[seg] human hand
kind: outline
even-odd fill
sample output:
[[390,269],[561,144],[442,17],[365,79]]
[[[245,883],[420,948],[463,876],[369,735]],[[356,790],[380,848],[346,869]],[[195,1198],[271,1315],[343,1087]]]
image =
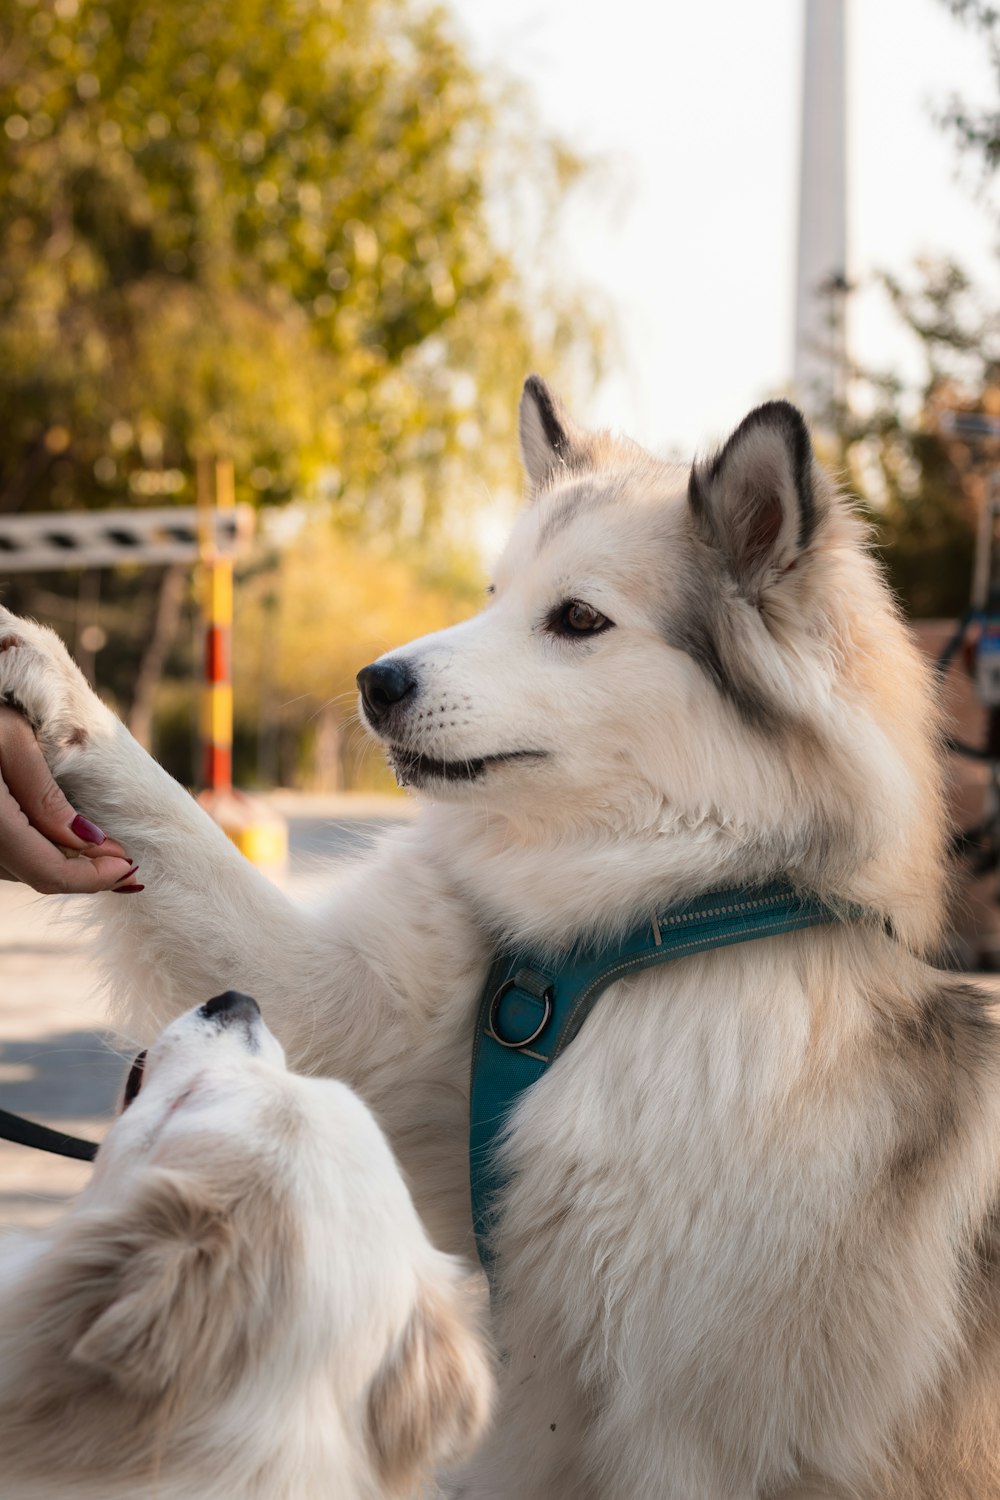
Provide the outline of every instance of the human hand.
[[42,893],[78,893],[114,890],[124,893],[143,889],[132,880],[137,868],[116,843],[70,805],[50,772],[30,725],[21,713],[0,704],[0,879],[21,881]]

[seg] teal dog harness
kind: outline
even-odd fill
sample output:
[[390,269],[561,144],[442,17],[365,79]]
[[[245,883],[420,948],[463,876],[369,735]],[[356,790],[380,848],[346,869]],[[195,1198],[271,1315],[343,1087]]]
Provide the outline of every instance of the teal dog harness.
[[579,941],[566,954],[545,958],[524,949],[500,951],[490,970],[479,1007],[473,1051],[470,1108],[470,1167],[473,1221],[481,1261],[490,1270],[493,1256],[490,1239],[497,1193],[502,1184],[496,1160],[497,1141],[522,1092],[541,1079],[577,1035],[594,1005],[609,985],[631,973],[708,950],[839,921],[841,916],[817,898],[796,891],[784,881],[760,888],[722,890],[664,910],[620,940],[597,945]]

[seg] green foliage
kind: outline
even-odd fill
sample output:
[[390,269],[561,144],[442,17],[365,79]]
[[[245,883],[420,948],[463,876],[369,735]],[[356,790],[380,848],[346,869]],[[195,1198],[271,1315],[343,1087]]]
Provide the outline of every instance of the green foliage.
[[883,558],[892,586],[910,618],[956,617],[968,608],[975,536],[974,506],[952,447],[935,432],[919,426],[900,425],[889,411],[875,422],[866,424],[863,447],[879,467],[876,481],[868,474],[868,490],[879,495],[879,501],[869,509],[876,545]]
[[[922,356],[923,370],[917,382],[908,386],[892,371],[854,370],[852,409],[830,413],[830,427],[838,434],[840,458],[856,491],[866,498],[876,540],[905,609],[914,616],[955,616],[969,604],[977,516],[983,502],[986,473],[1000,461],[1000,442],[958,439],[947,425],[950,412],[981,410],[1000,416],[1000,315],[994,298],[979,294],[959,265],[919,263],[905,279],[884,275],[879,280]],[[986,51],[997,95],[992,104],[954,98],[940,118],[962,151],[980,162],[984,204],[1000,158],[1000,9],[982,0],[943,0],[950,11],[978,34]]]
[[839,436],[839,460],[850,476],[852,488],[866,498],[875,539],[894,586],[908,614],[918,617],[958,615],[968,606],[977,512],[982,496],[981,451],[956,438],[947,426],[949,412],[990,407],[1000,401],[1000,321],[985,310],[963,271],[949,263],[921,263],[905,281],[883,275],[881,285],[923,357],[923,375],[909,387],[894,372],[853,371],[854,400],[851,409],[837,412],[831,424]]
[[0,393],[6,417],[0,439],[0,509],[111,504],[149,493],[148,471],[167,472],[170,492],[190,500],[190,455],[208,450],[234,458],[242,497],[270,500],[317,492],[335,500],[340,523],[375,531],[407,515],[412,532],[433,530],[471,455],[488,484],[511,478],[513,397],[518,377],[548,348],[595,352],[594,328],[566,293],[544,298],[501,242],[487,198],[512,165],[556,204],[581,169],[557,143],[524,133],[517,100],[491,89],[466,58],[445,14],[413,0],[172,0],[0,0]]

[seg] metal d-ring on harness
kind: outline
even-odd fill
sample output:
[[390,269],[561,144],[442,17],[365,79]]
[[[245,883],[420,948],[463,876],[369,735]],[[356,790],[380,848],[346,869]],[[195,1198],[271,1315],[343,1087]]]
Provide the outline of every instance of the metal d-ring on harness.
[[620,941],[597,945],[579,941],[565,955],[543,957],[526,950],[501,951],[491,967],[480,1003],[473,1051],[470,1105],[470,1168],[473,1220],[480,1257],[488,1271],[492,1264],[490,1240],[493,1206],[502,1181],[496,1158],[496,1147],[506,1121],[522,1092],[541,1079],[578,1033],[598,999],[609,985],[625,975],[700,952],[860,916],[858,910],[836,911],[817,898],[780,881],[764,887],[721,890],[660,911]]

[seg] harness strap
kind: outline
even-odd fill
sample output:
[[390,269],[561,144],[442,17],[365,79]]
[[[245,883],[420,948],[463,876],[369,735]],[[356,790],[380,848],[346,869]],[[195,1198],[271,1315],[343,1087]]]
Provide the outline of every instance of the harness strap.
[[651,919],[619,941],[597,945],[579,941],[565,955],[540,956],[525,950],[501,951],[491,967],[480,1002],[473,1050],[470,1101],[470,1169],[473,1221],[481,1262],[489,1271],[492,1261],[490,1239],[496,1196],[502,1185],[495,1152],[508,1117],[525,1089],[539,1081],[577,1035],[594,1005],[610,984],[632,973],[700,952],[839,921],[844,917],[816,897],[795,891],[787,882],[779,881],[762,888],[721,890],[652,914]]
[[96,1156],[98,1148],[95,1143],[52,1129],[0,1108],[0,1139],[76,1160],[92,1161]]

